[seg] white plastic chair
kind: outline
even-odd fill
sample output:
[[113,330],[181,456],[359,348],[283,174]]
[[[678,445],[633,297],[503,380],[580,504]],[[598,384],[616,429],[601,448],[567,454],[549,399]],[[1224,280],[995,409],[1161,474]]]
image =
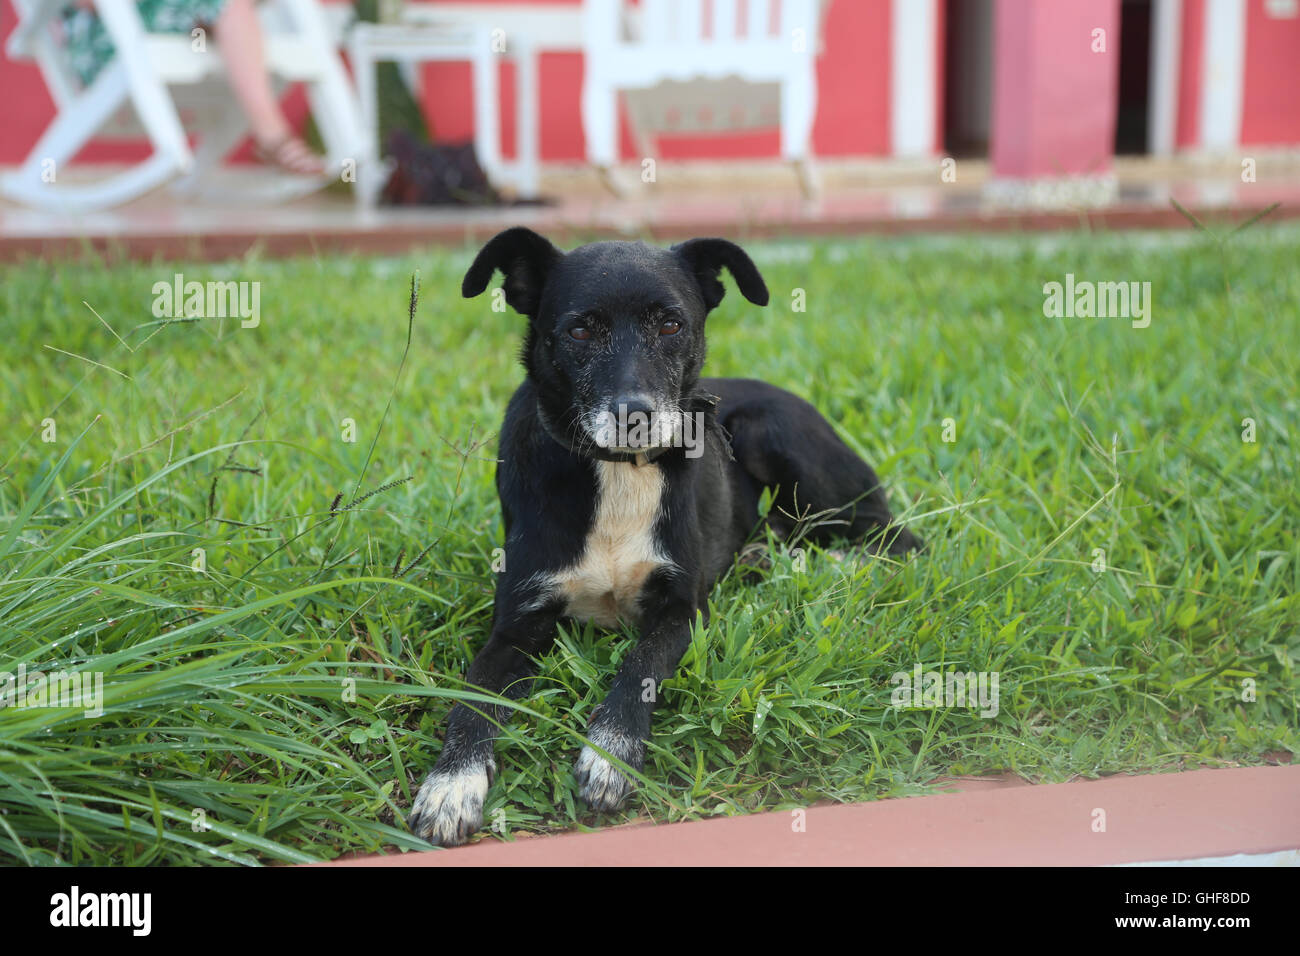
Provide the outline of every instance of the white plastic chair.
[[[363,123],[369,136],[371,150],[378,150],[378,93],[376,66],[381,62],[413,63],[467,60],[472,64],[474,99],[476,157],[491,183],[499,183],[506,173],[501,159],[497,64],[492,49],[490,32],[487,28],[448,22],[406,22],[393,24],[358,23],[352,27],[348,39],[349,59],[357,81]],[[368,186],[358,190],[358,198],[366,208],[375,204],[383,184],[374,176]],[[535,195],[537,178],[534,164],[527,184]],[[529,97],[535,97],[535,87],[526,87],[521,93],[521,104]],[[378,151],[368,157],[374,164],[379,162]]]
[[[650,152],[647,135],[651,131],[733,131],[771,125],[779,119],[781,158],[796,164],[806,193],[816,190],[811,163],[811,134],[817,99],[815,60],[820,46],[822,4],[815,0],[713,0],[707,9],[702,0],[643,0],[636,8],[623,0],[584,0],[584,77],[582,111],[588,160],[606,176],[617,157],[617,97],[626,94],[631,122],[646,153]],[[738,19],[743,1],[744,21]]]
[[[58,112],[19,169],[0,178],[0,193],[32,206],[62,210],[87,210],[123,204],[169,182],[179,189],[196,190],[200,173],[215,166],[248,132],[243,114],[219,79],[223,64],[210,38],[203,53],[194,49],[190,35],[147,33],[133,0],[94,0],[94,6],[116,50],[112,59],[84,89],[70,68],[49,23],[67,0],[12,0],[21,20],[6,45],[9,56],[36,60]],[[276,81],[306,83],[310,107],[325,146],[327,169],[342,172],[345,163],[355,164],[357,178],[372,174],[364,159],[372,154],[355,96],[324,15],[316,0],[272,0],[262,12],[267,66]],[[144,135],[154,148],[149,159],[91,182],[66,182],[65,166],[92,137],[137,138]],[[317,189],[329,180],[285,175],[266,199],[283,199]],[[181,112],[193,117],[192,130],[200,137],[197,154],[191,150]]]

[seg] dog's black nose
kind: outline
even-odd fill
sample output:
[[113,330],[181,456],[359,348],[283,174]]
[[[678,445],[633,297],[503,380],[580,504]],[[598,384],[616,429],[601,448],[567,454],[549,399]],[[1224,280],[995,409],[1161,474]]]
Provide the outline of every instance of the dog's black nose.
[[654,410],[654,405],[644,395],[635,394],[621,396],[615,399],[611,412],[616,420],[633,424],[642,421],[649,422]]

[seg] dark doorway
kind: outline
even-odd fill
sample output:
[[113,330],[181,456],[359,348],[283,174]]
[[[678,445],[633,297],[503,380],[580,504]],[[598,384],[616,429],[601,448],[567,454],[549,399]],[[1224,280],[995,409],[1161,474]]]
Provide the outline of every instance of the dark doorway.
[[944,99],[943,148],[952,157],[984,157],[988,155],[993,76],[993,30],[994,0],[945,0]]
[[1119,50],[1118,104],[1115,139],[1115,154],[1145,154],[1148,150],[1148,130],[1150,119],[1149,89],[1151,49],[1152,3],[1148,0],[1123,0],[1121,7]]

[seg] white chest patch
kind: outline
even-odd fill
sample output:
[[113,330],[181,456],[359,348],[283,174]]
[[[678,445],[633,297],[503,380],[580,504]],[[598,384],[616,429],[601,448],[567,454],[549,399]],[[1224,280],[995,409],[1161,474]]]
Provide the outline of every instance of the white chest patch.
[[637,599],[647,576],[656,569],[672,562],[656,546],[653,529],[660,510],[664,484],[661,469],[653,463],[637,466],[630,463],[596,461],[598,497],[595,518],[586,540],[583,554],[575,565],[552,575],[548,584],[566,599],[566,615],[581,620],[590,620],[603,627],[616,627],[620,618],[631,619],[635,617]]

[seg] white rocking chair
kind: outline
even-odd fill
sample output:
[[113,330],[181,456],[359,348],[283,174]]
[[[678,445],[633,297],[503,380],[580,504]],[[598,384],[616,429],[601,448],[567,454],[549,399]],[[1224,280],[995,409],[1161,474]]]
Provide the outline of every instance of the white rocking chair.
[[[811,161],[811,135],[817,100],[815,61],[821,38],[821,16],[828,3],[815,0],[746,0],[744,25],[738,23],[739,0],[711,0],[711,22],[706,22],[703,0],[642,0],[637,8],[621,0],[586,0],[582,111],[588,159],[606,178],[617,157],[617,96],[623,91],[640,148],[650,156],[649,132],[732,132],[779,124],[781,157],[795,164],[805,193],[816,191]],[[773,12],[780,21],[775,31],[770,28]]]
[[[9,56],[36,60],[58,112],[18,171],[0,177],[0,192],[16,201],[46,209],[83,211],[123,204],[165,184],[195,192],[203,172],[213,168],[248,132],[243,114],[219,79],[223,64],[210,43],[205,51],[196,50],[189,35],[147,33],[133,0],[93,0],[116,54],[84,89],[76,78],[51,29],[51,20],[68,0],[12,0],[21,19],[6,45]],[[353,90],[337,52],[337,46],[317,0],[274,0],[262,10],[267,65],[275,81],[306,83],[310,107],[325,146],[327,168],[336,176],[350,167],[358,177],[375,174],[365,160],[374,156]],[[65,166],[92,137],[139,138],[142,134],[153,145],[152,155],[136,165],[90,182],[65,182]],[[330,179],[285,175],[270,192],[248,199],[281,200],[319,189]],[[198,152],[192,151],[180,116],[194,117],[192,127],[199,139]]]

